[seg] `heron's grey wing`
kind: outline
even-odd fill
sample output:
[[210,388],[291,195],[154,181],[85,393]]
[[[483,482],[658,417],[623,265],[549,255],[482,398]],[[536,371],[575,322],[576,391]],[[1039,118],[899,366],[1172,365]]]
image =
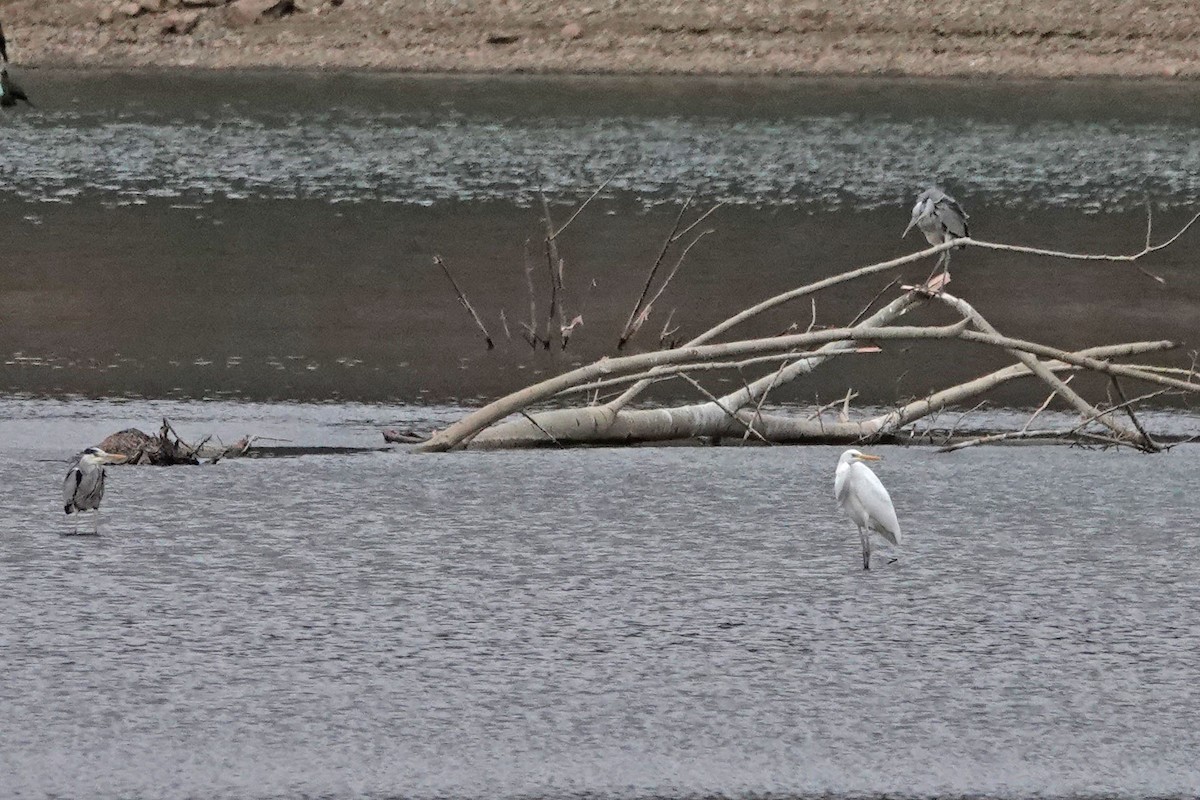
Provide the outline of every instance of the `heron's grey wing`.
[[68,515],[72,512],[77,490],[82,480],[82,474],[77,464],[69,470],[64,480],[63,487],[63,496],[64,510]]
[[902,539],[900,526],[889,493],[872,470],[860,463],[854,463],[852,467],[854,488],[859,502],[870,518],[869,527],[881,535],[894,545],[899,545]]
[[952,237],[959,238],[970,236],[967,222],[968,216],[953,198],[943,193],[942,198],[937,201],[936,205],[939,218]]
[[105,470],[98,466],[88,469],[82,469],[82,477],[76,495],[75,505],[80,510],[93,510],[99,507],[104,491]]

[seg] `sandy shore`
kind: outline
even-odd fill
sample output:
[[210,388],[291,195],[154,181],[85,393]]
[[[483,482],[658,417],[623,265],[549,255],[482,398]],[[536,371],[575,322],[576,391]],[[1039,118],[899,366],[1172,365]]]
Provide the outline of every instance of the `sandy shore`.
[[342,68],[451,72],[513,72],[864,75],[1055,77],[1200,77],[1200,1],[1164,0],[1148,3],[1129,0],[989,0],[946,6],[931,14],[929,3],[899,0],[836,4],[811,0],[735,0],[728,2],[629,0],[294,0],[296,11],[281,17],[262,17],[250,24],[234,10],[237,3],[271,5],[271,0],[163,0],[105,0],[1,0],[0,14],[14,62],[24,66],[154,66]]

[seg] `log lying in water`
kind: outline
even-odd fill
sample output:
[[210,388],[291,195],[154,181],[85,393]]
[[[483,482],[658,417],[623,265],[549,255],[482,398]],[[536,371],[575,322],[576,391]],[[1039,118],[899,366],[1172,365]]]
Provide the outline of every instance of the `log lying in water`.
[[[954,404],[963,403],[1009,380],[1031,376],[1041,380],[1058,397],[1079,413],[1080,423],[1061,437],[1066,441],[1129,446],[1151,453],[1163,449],[1141,425],[1133,409],[1136,403],[1168,391],[1177,394],[1200,394],[1200,376],[1193,368],[1175,369],[1117,364],[1108,359],[1175,349],[1175,342],[1153,341],[1107,345],[1073,352],[1001,334],[970,304],[945,292],[948,273],[907,291],[869,317],[842,328],[711,344],[714,339],[764,311],[846,281],[887,271],[962,245],[1072,260],[1132,262],[1172,244],[1199,219],[1199,214],[1168,240],[1153,246],[1148,223],[1145,248],[1134,254],[1117,256],[1063,253],[961,238],[919,252],[826,278],[768,299],[744,310],[680,347],[624,357],[605,358],[522,389],[470,413],[414,448],[418,453],[458,449],[630,444],[689,439],[759,441],[765,443],[868,443],[912,440],[905,426]],[[875,344],[918,339],[957,340],[1003,349],[1019,362],[1000,371],[945,389],[878,416],[851,421],[847,402],[837,422],[827,423],[818,414],[808,418],[762,413],[763,402],[770,390],[804,375],[832,359],[879,349]],[[683,377],[705,397],[703,401],[668,408],[626,409],[627,405],[653,381]],[[768,361],[780,366],[722,398],[710,393],[693,376],[715,368],[740,369]],[[1081,370],[1106,375],[1122,401],[1100,406],[1079,395],[1058,373]],[[901,318],[932,301],[951,307],[961,318],[958,324],[944,327],[897,325]],[[576,393],[633,384],[614,400],[545,411],[531,411],[531,406]],[[1127,402],[1118,378],[1165,388]],[[989,432],[971,444],[1019,439],[1026,433]]]

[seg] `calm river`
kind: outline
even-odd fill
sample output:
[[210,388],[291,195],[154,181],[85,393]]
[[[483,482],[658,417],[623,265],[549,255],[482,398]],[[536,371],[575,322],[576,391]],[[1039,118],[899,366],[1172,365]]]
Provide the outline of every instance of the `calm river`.
[[[1130,252],[1142,246],[1147,196],[1161,234],[1185,221],[1200,186],[1200,89],[1166,84],[1031,84],[420,78],[299,74],[31,73],[22,76],[39,109],[4,116],[0,346],[0,798],[203,798],[1191,797],[1200,792],[1200,538],[1200,449],[1188,444],[1158,457],[1053,447],[979,448],[945,456],[923,448],[885,448],[877,472],[892,492],[907,541],[898,562],[862,573],[856,533],[831,498],[836,448],[647,448],[410,456],[381,446],[380,427],[440,427],[483,399],[611,349],[682,200],[724,202],[634,347],[653,347],[669,313],[684,334],[797,283],[913,250],[900,239],[915,188],[936,179],[961,198],[980,238],[1091,251]],[[1194,338],[1200,321],[1194,235],[1145,264],[1166,287],[1127,266],[1076,266],[969,251],[955,256],[954,285],[1003,331],[1067,347],[1159,337]],[[111,468],[99,537],[71,537],[58,497],[69,457],[121,427],[154,430],[165,415],[186,435],[277,437],[263,456],[188,469]],[[772,400],[804,406],[857,387],[864,403],[885,405],[1003,362],[986,353],[915,349],[865,370],[838,366]],[[538,315],[547,307],[537,191],[545,190],[557,222],[608,178],[613,180],[563,237],[569,305],[585,321],[567,352],[531,351],[518,334],[529,313],[523,254],[530,238]],[[922,266],[820,298],[818,322],[843,323],[894,277],[923,279]],[[443,256],[499,342],[487,353],[431,258]],[[1015,386],[979,418],[1018,425],[1045,392]],[[1144,418],[1155,431],[1196,434],[1197,414],[1168,403]],[[810,322],[808,305],[763,321],[761,332]]]

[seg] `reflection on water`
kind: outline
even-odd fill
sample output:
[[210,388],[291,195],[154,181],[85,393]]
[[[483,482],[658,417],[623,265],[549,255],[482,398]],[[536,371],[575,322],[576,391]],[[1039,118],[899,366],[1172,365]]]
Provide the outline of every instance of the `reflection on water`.
[[[1192,796],[1200,786],[1193,712],[1199,702],[1196,493],[1200,464],[1186,447],[1156,458],[1051,448],[982,450],[948,456],[888,448],[878,471],[892,492],[907,535],[901,562],[865,575],[859,568],[857,537],[830,496],[836,448],[555,451],[419,457],[379,454],[230,461],[211,468],[113,468],[100,539],[63,538],[56,497],[62,451],[31,443],[0,455],[3,597],[2,793],[9,796],[157,797],[177,786],[192,798],[410,797],[980,796],[1021,797]],[[328,416],[369,418],[382,410],[341,408]],[[91,421],[62,417],[54,427],[79,431]]]

